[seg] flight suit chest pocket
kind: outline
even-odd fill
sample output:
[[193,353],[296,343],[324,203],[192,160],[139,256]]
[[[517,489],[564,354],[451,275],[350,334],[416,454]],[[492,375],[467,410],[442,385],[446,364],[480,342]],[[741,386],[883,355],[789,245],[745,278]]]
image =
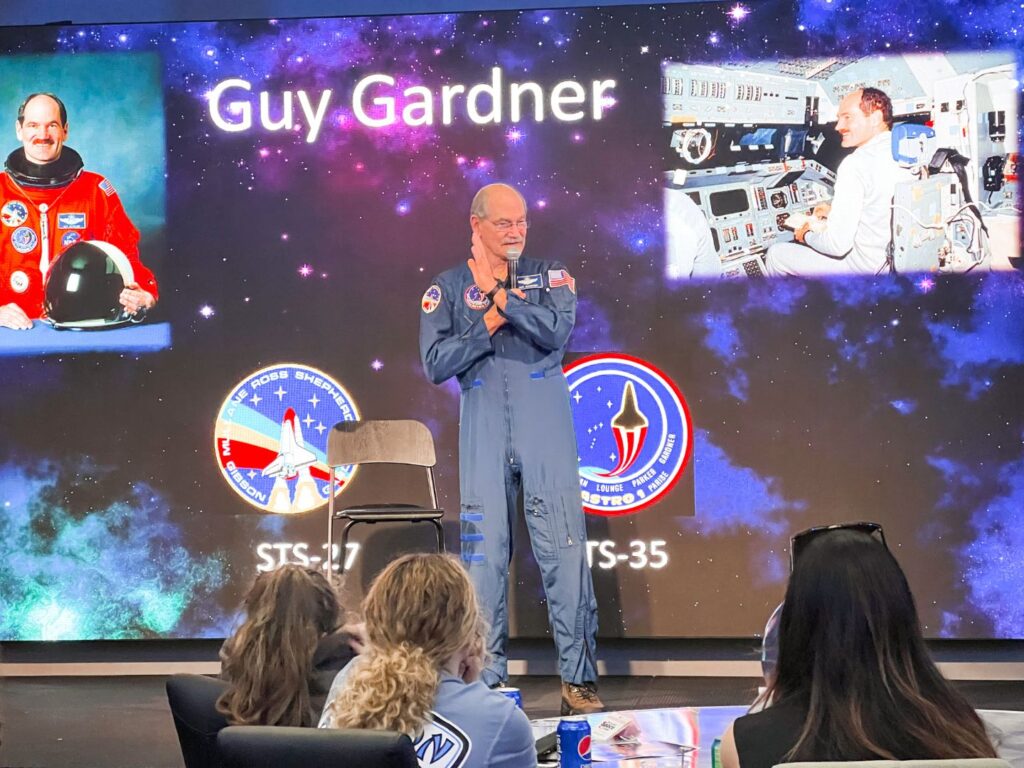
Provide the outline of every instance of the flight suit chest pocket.
[[524,510],[535,558],[539,561],[558,560],[560,550],[583,546],[586,538],[583,514],[580,505],[578,488],[565,488],[548,490],[529,494],[524,499]]

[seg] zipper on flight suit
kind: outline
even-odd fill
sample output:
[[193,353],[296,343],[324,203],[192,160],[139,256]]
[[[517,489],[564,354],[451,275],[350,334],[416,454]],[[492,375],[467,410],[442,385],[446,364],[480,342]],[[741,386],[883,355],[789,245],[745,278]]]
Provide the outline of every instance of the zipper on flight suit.
[[40,271],[45,280],[50,265],[49,256],[49,245],[48,204],[43,203],[38,206],[40,213],[40,234],[41,242]]

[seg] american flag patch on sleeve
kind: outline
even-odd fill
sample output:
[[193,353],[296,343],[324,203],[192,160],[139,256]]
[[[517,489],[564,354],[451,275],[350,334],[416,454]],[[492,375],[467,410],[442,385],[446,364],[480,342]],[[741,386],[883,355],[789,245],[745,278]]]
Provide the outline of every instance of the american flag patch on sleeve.
[[566,286],[575,294],[575,279],[571,277],[567,270],[564,269],[548,270],[548,282],[550,288]]
[[98,186],[101,191],[107,196],[113,195],[116,191],[111,183],[107,179],[103,179]]

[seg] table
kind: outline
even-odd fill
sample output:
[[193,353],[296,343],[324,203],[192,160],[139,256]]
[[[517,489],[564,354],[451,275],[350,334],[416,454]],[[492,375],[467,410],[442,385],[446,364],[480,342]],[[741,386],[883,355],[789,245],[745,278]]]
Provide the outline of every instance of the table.
[[[732,721],[748,711],[748,706],[689,707],[625,711],[616,713],[630,717],[636,724],[630,728],[634,735],[626,744],[611,744],[592,742],[592,757],[594,764],[615,768],[712,768],[711,750],[714,740],[722,735]],[[550,733],[558,727],[559,717],[532,721],[535,739]],[[597,713],[586,717],[593,733],[609,713]]]
[[[617,713],[634,719],[638,727],[634,743],[620,747],[592,742],[592,760],[604,768],[712,768],[711,749],[714,740],[722,735],[734,719],[746,713],[749,706],[735,706],[675,708],[625,711]],[[989,729],[1001,758],[1006,760],[1015,768],[1024,768],[1024,711],[978,710],[978,714]],[[557,729],[559,717],[532,721],[536,739]],[[609,713],[598,713],[586,716],[593,732]],[[692,746],[691,750],[681,751],[680,745]],[[557,760],[552,763],[541,763],[541,766],[557,765]]]
[[157,351],[169,347],[171,343],[171,332],[170,323],[149,323],[131,324],[116,328],[90,331],[57,330],[46,323],[36,320],[31,329],[22,331],[0,328],[0,356],[22,356],[63,353],[96,352],[125,352],[132,353]]

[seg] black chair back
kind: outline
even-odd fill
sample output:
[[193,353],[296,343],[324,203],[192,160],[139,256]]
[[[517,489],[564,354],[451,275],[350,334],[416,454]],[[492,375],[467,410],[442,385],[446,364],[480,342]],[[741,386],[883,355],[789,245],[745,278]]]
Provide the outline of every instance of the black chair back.
[[412,742],[403,734],[385,731],[252,726],[230,726],[220,732],[216,741],[227,768],[419,768]]
[[328,436],[327,453],[327,463],[332,466],[373,463],[385,463],[406,464],[425,467],[435,467],[436,457],[432,435],[426,425],[416,420],[367,420],[363,421],[345,421],[335,424]]
[[227,688],[227,683],[219,679],[190,674],[179,674],[169,678],[166,683],[167,696],[186,768],[224,768],[217,746],[217,733],[227,726],[226,717],[216,710],[216,701]]
[[[328,499],[328,523],[327,542],[332,564],[335,551],[334,540],[335,520],[346,520],[340,543],[339,572],[344,574],[349,533],[353,525],[360,523],[374,524],[384,522],[430,523],[434,528],[439,553],[445,550],[443,528],[440,521],[445,512],[439,509],[433,471],[437,459],[431,432],[425,424],[414,420],[367,420],[362,421],[343,421],[335,424],[328,435],[326,456],[329,469],[329,488],[335,487],[337,469],[342,466],[366,464],[400,464],[422,467],[425,471],[430,500],[430,508],[404,503],[391,503],[373,504],[336,511],[336,494],[330,493]],[[335,570],[332,566],[328,571],[328,577],[333,579]]]

